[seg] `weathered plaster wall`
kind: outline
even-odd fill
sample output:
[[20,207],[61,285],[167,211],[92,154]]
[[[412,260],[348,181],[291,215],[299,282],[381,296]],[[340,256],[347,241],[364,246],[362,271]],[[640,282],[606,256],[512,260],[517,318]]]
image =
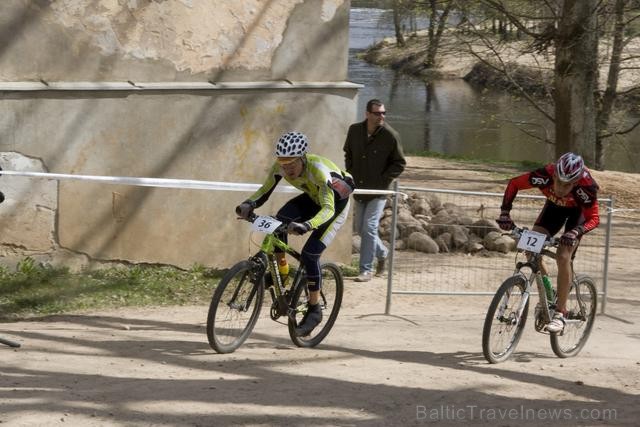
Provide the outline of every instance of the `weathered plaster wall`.
[[[3,178],[0,187],[5,194],[6,199],[0,207],[2,213],[0,217],[0,241],[4,244],[0,248],[0,255],[6,256],[26,250],[36,253],[44,253],[55,249],[55,215],[57,207],[57,182],[53,180],[36,180]],[[33,172],[46,172],[41,161],[23,156],[16,153],[0,153],[0,167],[6,170],[17,170]]]
[[340,81],[347,77],[348,1],[341,0],[14,0],[3,0],[0,4],[0,34],[3,42],[0,48],[0,81],[36,80],[55,81],[138,81],[196,80],[233,81],[271,80]]
[[[357,89],[318,84],[317,88],[206,90],[17,90],[15,82],[33,81],[102,82],[132,81],[137,82],[260,81],[287,80],[313,83],[344,80],[346,73],[349,1],[334,0],[58,0],[48,1],[5,0],[0,3],[0,165],[6,169],[32,168],[56,173],[173,178],[259,183],[272,160],[274,142],[282,132],[294,129],[305,132],[312,140],[312,150],[343,164],[342,146],[348,125],[355,120]],[[199,262],[220,268],[250,253],[248,225],[236,221],[232,210],[248,193],[146,188],[80,182],[43,180],[0,176],[0,187],[7,195],[7,201],[0,206],[0,245],[29,254],[58,249],[86,255],[95,259],[163,263],[187,267]],[[350,251],[350,224],[345,226],[327,259],[346,260]],[[262,212],[273,212],[289,195],[276,194]]]

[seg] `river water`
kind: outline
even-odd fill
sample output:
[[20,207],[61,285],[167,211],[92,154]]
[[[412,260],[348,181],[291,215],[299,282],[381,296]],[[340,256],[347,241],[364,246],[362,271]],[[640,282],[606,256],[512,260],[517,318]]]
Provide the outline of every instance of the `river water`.
[[[425,151],[483,159],[515,161],[513,160],[552,161],[555,149],[526,134],[521,128],[531,132],[539,132],[546,128],[546,132],[553,135],[553,125],[546,120],[525,101],[502,92],[478,89],[461,79],[436,80],[426,83],[419,79],[396,72],[390,69],[368,64],[355,56],[374,43],[394,34],[391,11],[371,8],[352,8],[350,15],[349,60],[348,77],[350,81],[364,85],[359,94],[358,105],[358,119],[364,119],[365,104],[370,97],[383,99],[388,113],[386,121],[400,133],[405,151],[409,154]],[[640,173],[640,127],[634,132],[618,140],[607,148],[606,169]],[[426,27],[426,20],[418,20],[418,27]]]

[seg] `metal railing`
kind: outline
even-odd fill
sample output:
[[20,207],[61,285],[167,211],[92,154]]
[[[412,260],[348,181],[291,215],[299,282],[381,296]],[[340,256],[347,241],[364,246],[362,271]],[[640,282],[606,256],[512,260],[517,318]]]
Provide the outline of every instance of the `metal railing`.
[[[387,297],[385,313],[390,314],[392,294],[445,295],[493,295],[498,286],[513,272],[517,255],[514,242],[506,235],[497,248],[491,249],[486,236],[492,231],[491,239],[500,233],[494,221],[499,216],[503,193],[494,193],[399,186],[396,182],[394,189],[404,195],[392,197],[392,218],[384,218],[390,231],[386,237],[390,244],[388,267]],[[603,198],[598,200],[601,206],[601,225],[583,238],[574,261],[574,271],[589,275],[596,281],[599,294],[602,298],[602,313],[606,306],[609,253],[611,243],[613,199]],[[544,196],[519,194],[511,214],[516,224],[531,227],[546,200]],[[411,213],[410,218],[405,211],[411,205],[400,198],[409,199],[414,205],[422,205],[420,214]],[[545,266],[554,280],[557,272],[555,263],[547,262]],[[418,248],[407,242],[427,241],[426,247]],[[427,236],[408,236],[417,232]],[[430,210],[430,214],[423,213]]]

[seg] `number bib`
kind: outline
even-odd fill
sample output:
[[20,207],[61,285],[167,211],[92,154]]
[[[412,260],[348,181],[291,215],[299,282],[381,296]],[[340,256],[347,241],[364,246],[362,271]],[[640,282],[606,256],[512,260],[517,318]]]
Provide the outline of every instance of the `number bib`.
[[540,253],[544,245],[544,243],[547,237],[545,234],[536,232],[531,230],[526,230],[522,232],[522,233],[517,245],[517,248],[523,250],[534,253]]
[[283,223],[277,219],[267,216],[258,216],[252,224],[252,229],[256,231],[262,232],[267,234],[271,234]]

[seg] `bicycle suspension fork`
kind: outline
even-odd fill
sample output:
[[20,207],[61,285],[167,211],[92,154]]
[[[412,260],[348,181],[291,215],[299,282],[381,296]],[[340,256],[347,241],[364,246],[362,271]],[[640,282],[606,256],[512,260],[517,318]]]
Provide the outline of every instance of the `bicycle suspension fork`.
[[[529,290],[530,288],[528,285],[530,279],[526,277],[526,275],[519,270],[523,267],[519,265],[514,272],[513,277],[521,277],[521,278],[525,284],[525,287],[522,293],[522,297],[517,308],[516,316],[512,319],[518,323],[522,317],[528,300],[529,300],[530,294]],[[507,291],[507,298],[503,300],[501,305],[498,310],[497,315],[498,318],[504,318],[505,311],[507,308],[511,297],[511,293]],[[511,288],[512,291],[514,288]]]

